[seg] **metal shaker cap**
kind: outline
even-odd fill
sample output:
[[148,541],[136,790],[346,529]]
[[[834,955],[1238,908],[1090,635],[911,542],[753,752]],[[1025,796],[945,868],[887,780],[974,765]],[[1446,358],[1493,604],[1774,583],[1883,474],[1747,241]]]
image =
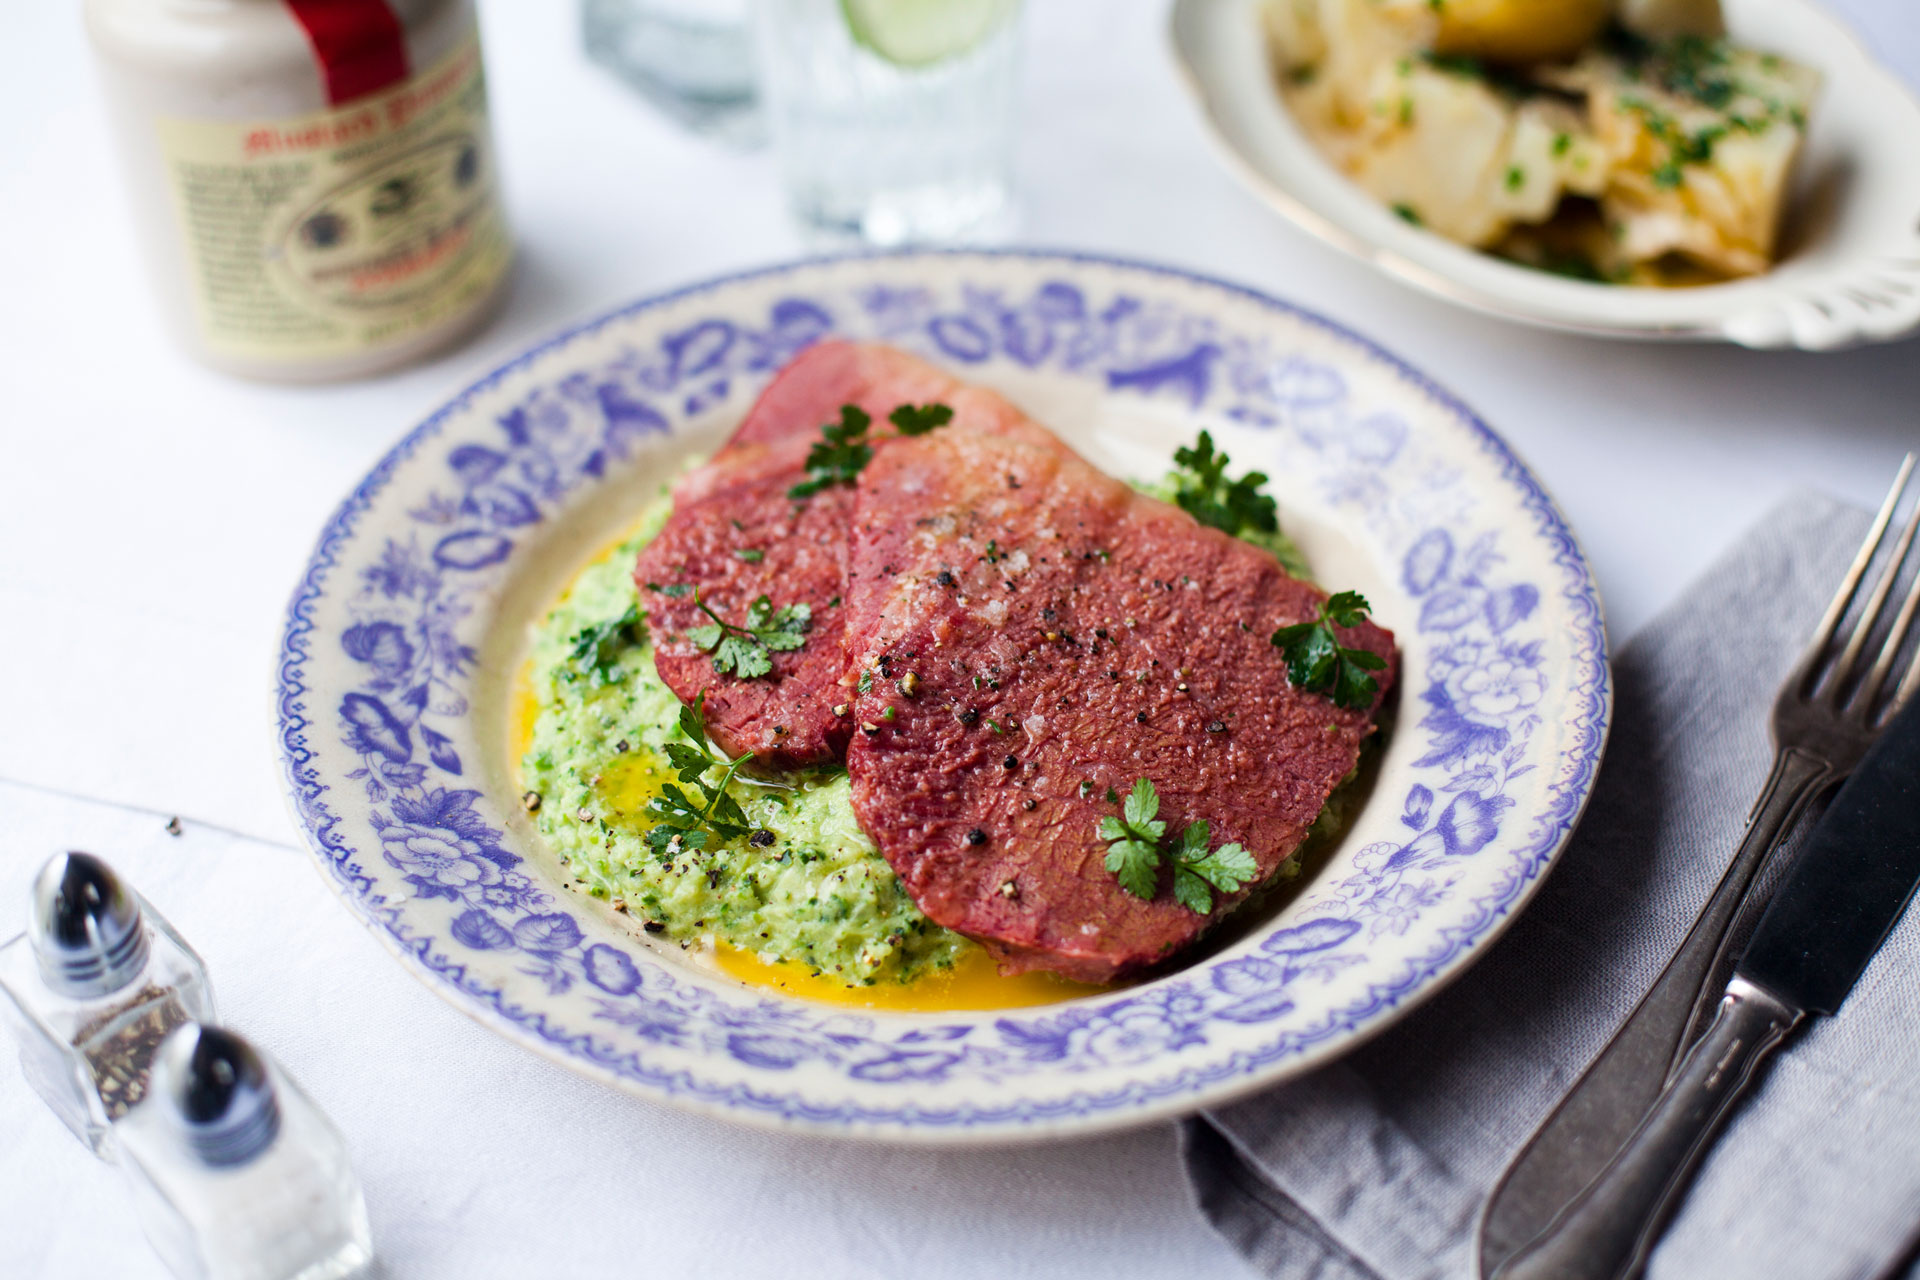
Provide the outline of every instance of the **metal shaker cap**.
[[150,948],[139,901],[105,862],[89,853],[70,851],[50,858],[37,877],[33,891],[30,937],[43,979],[50,989],[72,998],[100,997],[114,992],[133,980],[145,966]]
[[215,1027],[189,1022],[170,1035],[156,1057],[152,1078],[152,1096],[168,1109],[192,1152],[210,1166],[245,1164],[270,1146],[280,1128],[280,1110],[272,1079],[262,1056],[237,1034]]

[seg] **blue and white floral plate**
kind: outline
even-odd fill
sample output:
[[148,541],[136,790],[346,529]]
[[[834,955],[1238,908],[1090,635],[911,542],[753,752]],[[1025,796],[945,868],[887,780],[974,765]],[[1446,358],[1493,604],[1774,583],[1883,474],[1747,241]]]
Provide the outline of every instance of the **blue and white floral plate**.
[[[1563,846],[1591,790],[1610,718],[1611,691],[1600,603],[1585,560],[1552,500],[1497,435],[1437,385],[1358,335],[1260,293],[1170,270],[1078,255],[954,253],[810,261],[703,284],[635,304],[557,337],[486,377],[411,431],[346,500],[324,531],[289,608],[279,667],[279,735],[295,812],[335,891],[415,975],[483,1023],[580,1072],[632,1092],[744,1121],[906,1142],[947,1143],[1052,1138],[1173,1116],[1274,1083],[1341,1054],[1437,990],[1512,921]],[[1369,800],[1343,843],[1297,894],[1233,943],[1167,977],[1110,994],[1037,1009],[958,1014],[863,1014],[745,987],[640,934],[630,921],[573,892],[519,808],[510,756],[511,678],[527,652],[529,627],[581,562],[620,531],[682,461],[715,448],[772,373],[800,348],[827,334],[886,339],[1004,391],[1116,474],[1155,474],[1204,425],[1242,465],[1269,472],[1287,523],[1327,583],[1364,590],[1401,642],[1404,663],[1397,724]]]

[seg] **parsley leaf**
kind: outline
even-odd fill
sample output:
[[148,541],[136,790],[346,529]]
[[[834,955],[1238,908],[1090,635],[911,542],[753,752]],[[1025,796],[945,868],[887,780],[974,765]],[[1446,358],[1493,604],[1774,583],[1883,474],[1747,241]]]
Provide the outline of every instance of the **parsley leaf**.
[[915,437],[925,434],[949,422],[953,415],[953,410],[945,404],[932,403],[922,406],[903,404],[895,408],[889,415],[889,420],[902,436]]
[[[852,483],[874,455],[869,433],[873,418],[855,404],[842,404],[839,421],[821,426],[822,440],[811,447],[805,460],[806,479],[788,489],[789,498],[806,499],[830,486]],[[954,411],[944,404],[932,403],[920,407],[901,403],[889,415],[889,421],[903,437],[921,436],[950,421]]]
[[[1123,890],[1141,899],[1150,899],[1155,893],[1156,872],[1160,864],[1160,854],[1152,844],[1133,839],[1124,838],[1111,843],[1105,862],[1106,869],[1115,874]],[[1103,838],[1108,834],[1103,826]]]
[[583,674],[588,676],[595,687],[613,682],[619,675],[618,663],[621,656],[628,648],[643,642],[645,638],[644,625],[645,612],[636,603],[628,607],[619,617],[582,629],[571,637],[570,661]]
[[1232,893],[1252,881],[1257,873],[1257,866],[1251,854],[1236,842],[1209,851],[1210,827],[1206,820],[1198,820],[1185,830],[1174,853],[1174,892],[1177,901],[1199,914],[1209,914],[1213,908],[1212,889]]
[[[1098,826],[1099,837],[1110,844],[1104,867],[1115,875],[1124,891],[1142,899],[1151,899],[1156,891],[1157,872],[1163,860],[1167,823],[1157,817],[1160,802],[1151,780],[1140,778],[1123,801],[1109,788],[1106,799],[1121,806],[1121,817],[1103,816]],[[1251,854],[1236,842],[1210,850],[1210,826],[1204,819],[1189,825],[1171,844],[1175,901],[1201,915],[1209,914],[1214,907],[1213,891],[1231,893],[1254,881],[1258,868]]]
[[1173,456],[1176,464],[1174,502],[1201,523],[1236,537],[1247,531],[1271,534],[1279,532],[1276,500],[1262,491],[1269,478],[1262,472],[1250,471],[1232,481],[1225,476],[1230,457],[1216,450],[1209,432],[1202,430],[1195,445],[1178,449]]
[[[726,790],[737,771],[753,758],[750,753],[730,760],[710,745],[704,724],[704,690],[693,704],[682,706],[677,727],[688,741],[668,743],[663,749],[681,784],[690,784],[700,797],[696,799],[679,785],[668,783],[647,805],[647,812],[658,820],[646,837],[647,844],[667,859],[683,849],[700,849],[706,846],[710,834],[721,839],[739,839],[750,833],[751,826],[737,800]],[[717,767],[722,773],[716,784],[705,782],[706,774]]]
[[1161,861],[1158,845],[1167,825],[1156,817],[1160,801],[1150,781],[1144,778],[1138,780],[1123,803],[1110,787],[1107,793],[1108,803],[1121,804],[1122,818],[1104,817],[1098,827],[1100,838],[1110,843],[1104,867],[1116,875],[1123,890],[1142,899],[1154,897],[1157,874]]
[[805,498],[836,484],[850,484],[873,456],[872,446],[865,441],[872,417],[856,405],[846,404],[841,407],[839,422],[821,426],[822,440],[811,447],[805,461],[807,479],[789,488],[789,498]]
[[1359,593],[1347,591],[1335,594],[1320,606],[1318,619],[1280,628],[1271,635],[1271,643],[1281,649],[1291,682],[1309,692],[1329,693],[1337,707],[1348,710],[1364,710],[1371,704],[1379,685],[1368,672],[1384,669],[1386,660],[1367,650],[1340,646],[1334,627],[1355,627],[1367,618],[1371,606]]
[[748,608],[744,626],[728,623],[701,599],[697,588],[692,590],[693,602],[712,622],[687,628],[686,637],[698,648],[711,654],[715,671],[747,680],[771,673],[770,653],[801,649],[811,625],[811,606],[803,602],[790,604],[775,611],[768,596],[758,596]]
[[726,634],[719,638],[716,645],[706,646],[712,654],[712,662],[716,671],[732,674],[742,679],[753,679],[769,674],[772,669],[771,661],[766,650],[754,642],[751,636]]
[[1160,803],[1155,789],[1148,779],[1140,778],[1126,798],[1123,807],[1123,813],[1127,824],[1157,840],[1165,833],[1166,823],[1156,818]]

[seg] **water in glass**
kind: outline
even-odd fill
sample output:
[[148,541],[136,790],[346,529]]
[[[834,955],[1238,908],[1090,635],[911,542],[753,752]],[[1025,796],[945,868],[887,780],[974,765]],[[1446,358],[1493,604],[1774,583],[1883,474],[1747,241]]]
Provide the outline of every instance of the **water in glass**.
[[928,63],[903,66],[856,39],[841,0],[757,0],[756,25],[764,98],[790,201],[801,224],[829,239],[852,237],[883,246],[993,239],[1011,229],[1011,149],[1016,68],[1017,5],[1005,5],[1006,17],[970,47]]

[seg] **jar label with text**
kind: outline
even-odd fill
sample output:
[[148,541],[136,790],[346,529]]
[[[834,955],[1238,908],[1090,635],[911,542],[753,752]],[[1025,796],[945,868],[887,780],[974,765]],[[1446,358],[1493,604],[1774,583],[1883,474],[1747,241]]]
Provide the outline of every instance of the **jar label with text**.
[[432,328],[476,305],[493,290],[510,262],[511,248],[498,203],[477,32],[437,65],[386,90],[304,117],[268,122],[161,120],[158,129],[188,263],[188,281],[205,341],[216,352],[242,357],[322,359],[387,346]]

